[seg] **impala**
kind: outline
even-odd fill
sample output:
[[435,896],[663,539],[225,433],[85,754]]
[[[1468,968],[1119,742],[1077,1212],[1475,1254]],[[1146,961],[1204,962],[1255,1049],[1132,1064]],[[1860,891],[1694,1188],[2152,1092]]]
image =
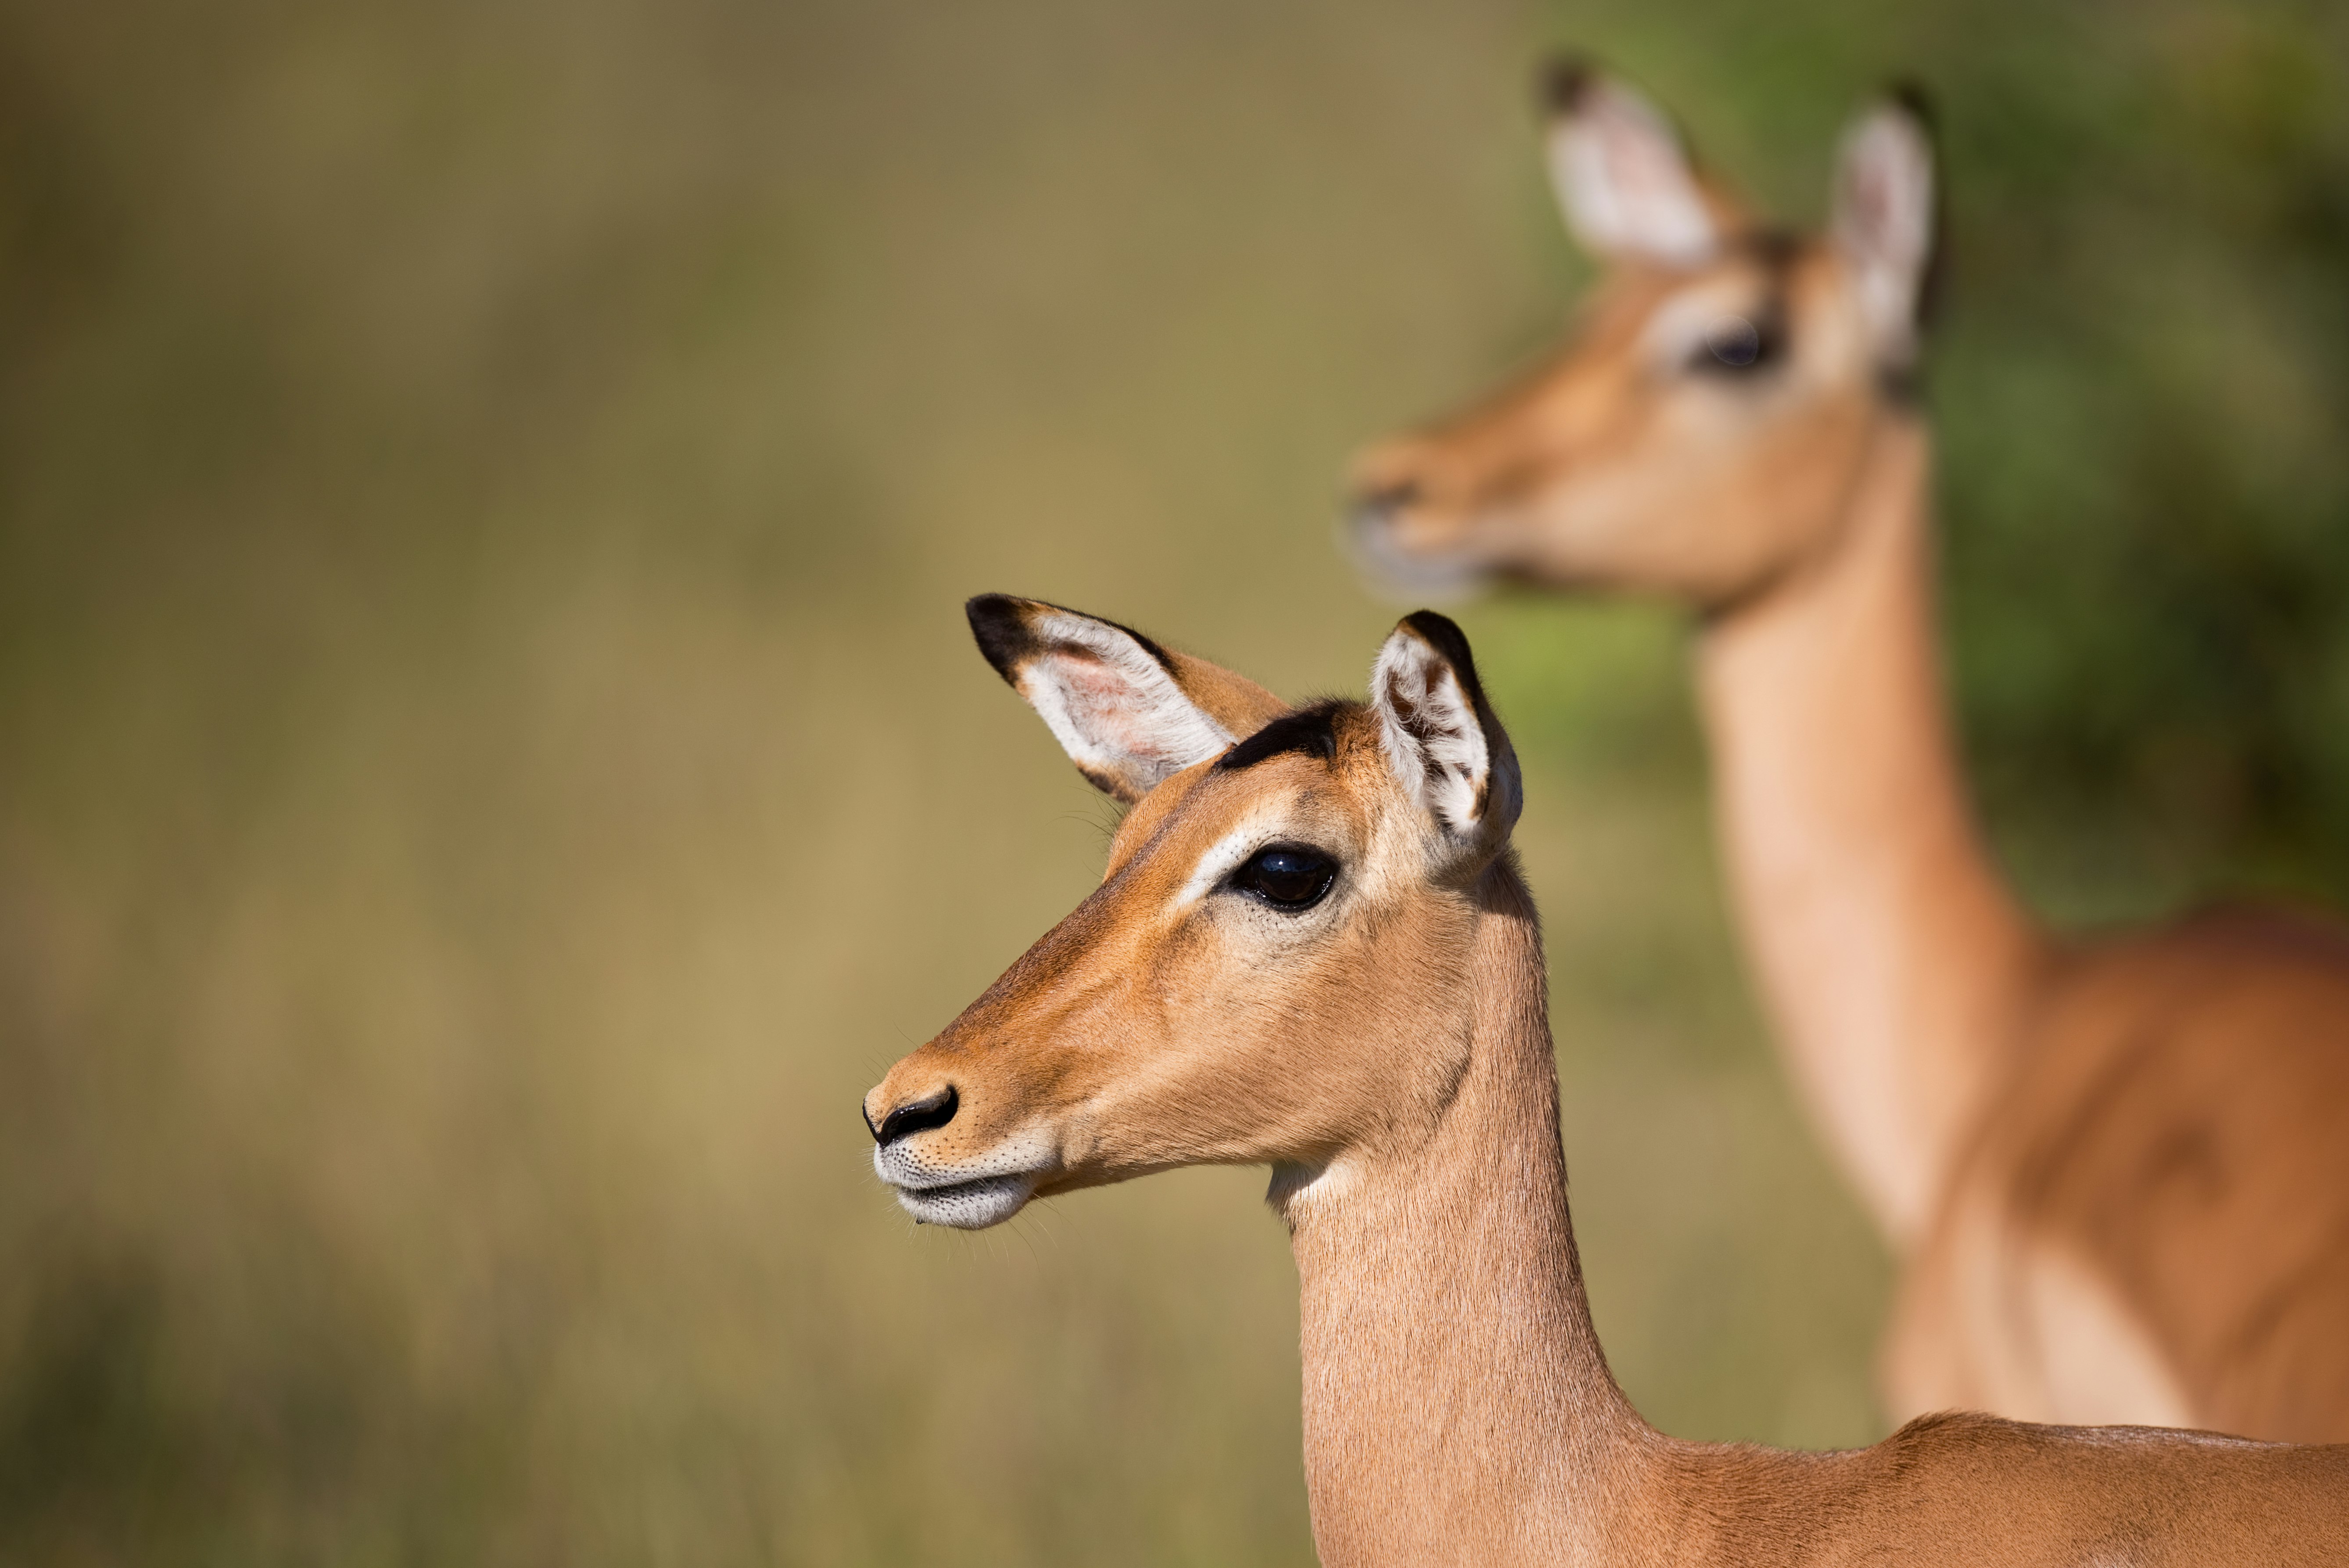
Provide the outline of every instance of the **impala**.
[[1289,1228],[1301,1285],[1306,1469],[1317,1547],[1325,1564],[2311,1564],[2349,1562],[2349,1448],[2294,1447],[2142,1428],[2060,1428],[1969,1414],[1923,1417],[1870,1449],[1820,1454],[1673,1441],[1646,1426],[1616,1387],[1592,1330],[1570,1225],[1539,926],[1508,842],[1522,800],[1516,762],[1455,626],[1428,611],[1406,618],[1377,654],[1368,703],[1330,701],[1290,711],[1257,685],[1102,619],[994,595],[969,606],[980,649],[1039,713],[1087,777],[1127,805],[1101,886],[932,1041],[896,1064],[864,1101],[878,1172],[916,1219],[971,1229],[1001,1222],[1032,1199],[1200,1162],[1271,1166],[1269,1201]]
[[1622,84],[1569,67],[1552,82],[1551,170],[1569,224],[1607,269],[1578,331],[1555,360],[1479,408],[1365,454],[1354,539],[1377,572],[1420,585],[1498,578],[1568,590],[1626,590],[1678,599],[1702,618],[1693,659],[1736,919],[1800,1097],[1905,1265],[1878,1378],[1894,1417],[1961,1407],[2033,1419],[2192,1425],[2295,1441],[2349,1439],[2349,936],[2332,924],[2280,911],[2219,911],[2119,940],[2059,940],[2024,914],[1983,849],[1953,754],[1932,626],[1930,433],[1912,394],[1937,203],[1930,142],[1917,109],[1896,98],[1863,114],[1845,135],[1829,231],[1803,238],[1758,223],[1693,167],[1664,117]]

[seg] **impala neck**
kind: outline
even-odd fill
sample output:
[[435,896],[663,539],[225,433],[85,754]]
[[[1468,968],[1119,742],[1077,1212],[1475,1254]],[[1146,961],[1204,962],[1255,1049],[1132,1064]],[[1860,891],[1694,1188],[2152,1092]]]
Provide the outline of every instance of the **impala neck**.
[[1568,1215],[1541,943],[1533,907],[1513,864],[1505,857],[1478,885],[1472,982],[1454,1020],[1471,1045],[1458,1090],[1426,1137],[1373,1154],[1351,1153],[1310,1180],[1277,1176],[1274,1199],[1290,1226],[1301,1284],[1305,1459],[1318,1549],[1325,1565],[1595,1561],[1660,1439],[1639,1419],[1612,1382],[1592,1329]]
[[1714,753],[1716,808],[1744,941],[1799,1086],[1835,1151],[1896,1246],[1909,1243],[1931,1217],[1960,1142],[1990,1086],[2039,961],[2042,943],[1991,864],[1972,819],[1956,763],[1937,660],[1930,583],[1930,436],[1914,415],[1888,409],[1879,415],[1836,545],[1811,568],[1708,631],[1698,654],[1701,700]]

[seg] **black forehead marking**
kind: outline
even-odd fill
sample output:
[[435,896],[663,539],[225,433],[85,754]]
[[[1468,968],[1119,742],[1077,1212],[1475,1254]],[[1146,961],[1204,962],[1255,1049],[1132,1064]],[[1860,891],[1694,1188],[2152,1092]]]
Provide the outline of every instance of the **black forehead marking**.
[[1332,759],[1336,751],[1335,721],[1345,706],[1340,699],[1319,702],[1276,719],[1225,752],[1215,765],[1219,772],[1239,771],[1277,755],[1296,752],[1316,756],[1326,762]]
[[1781,276],[1791,271],[1805,248],[1804,236],[1791,229],[1775,226],[1764,226],[1746,232],[1733,240],[1733,246],[1775,275]]
[[1765,358],[1774,355],[1785,335],[1790,320],[1789,299],[1793,272],[1806,245],[1801,234],[1778,226],[1764,226],[1740,233],[1728,241],[1732,254],[1753,265],[1760,273],[1761,297],[1751,308],[1752,322],[1762,339],[1761,352]]

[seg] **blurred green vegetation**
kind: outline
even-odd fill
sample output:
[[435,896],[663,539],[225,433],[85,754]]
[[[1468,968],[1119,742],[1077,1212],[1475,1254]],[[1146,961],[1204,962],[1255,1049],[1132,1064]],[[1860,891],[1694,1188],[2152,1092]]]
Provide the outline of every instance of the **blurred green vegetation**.
[[1694,3],[1606,10],[1607,47],[1684,116],[1720,165],[1781,212],[1816,219],[1823,208],[1822,159],[1837,119],[1871,76],[1915,74],[1941,103],[1949,219],[1947,288],[1933,367],[1954,664],[1980,790],[2007,857],[2044,907],[2079,921],[2142,915],[2222,891],[2341,898],[2349,887],[2349,16],[2321,0],[2232,3],[1825,5],[1762,8]]
[[[1782,213],[1816,216],[1837,123],[1876,79],[1919,70],[1945,102],[1955,264],[1937,368],[1956,670],[1993,826],[2043,904],[2075,919],[2151,909],[2229,885],[2337,892],[2349,874],[2343,711],[2344,160],[2344,24],[2322,6],[2036,4],[1246,5],[570,3],[0,7],[0,1563],[1298,1563],[1310,1558],[1297,1459],[1294,1277],[1252,1172],[1192,1172],[1067,1200],[977,1238],[916,1231],[871,1181],[854,1098],[1080,897],[1098,869],[1103,811],[966,643],[958,600],[997,587],[1110,612],[1296,693],[1353,690],[1392,612],[1366,601],[1328,548],[1338,465],[1354,443],[1463,396],[1552,337],[1586,272],[1548,214],[1524,86],[1545,47],[1595,46],[1684,116],[1713,161]],[[1801,1127],[1750,1013],[1718,904],[1675,624],[1655,610],[1510,599],[1464,615],[1532,774],[1523,845],[1549,921],[1575,1199],[1603,1337],[1632,1396],[1668,1430],[1823,1445],[1874,1433],[1867,1370],[1886,1265]]]

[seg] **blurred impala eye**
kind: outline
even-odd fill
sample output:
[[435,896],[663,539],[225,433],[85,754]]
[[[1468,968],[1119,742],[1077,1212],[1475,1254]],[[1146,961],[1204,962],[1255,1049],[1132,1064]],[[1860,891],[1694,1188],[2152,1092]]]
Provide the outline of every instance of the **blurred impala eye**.
[[1274,846],[1258,852],[1232,874],[1226,885],[1271,907],[1287,911],[1301,911],[1319,902],[1332,885],[1337,868],[1334,861],[1315,850],[1299,846]]
[[1689,368],[1693,370],[1722,372],[1751,371],[1765,366],[1777,356],[1777,334],[1742,316],[1725,315],[1715,319],[1706,329],[1701,348],[1691,358]]

